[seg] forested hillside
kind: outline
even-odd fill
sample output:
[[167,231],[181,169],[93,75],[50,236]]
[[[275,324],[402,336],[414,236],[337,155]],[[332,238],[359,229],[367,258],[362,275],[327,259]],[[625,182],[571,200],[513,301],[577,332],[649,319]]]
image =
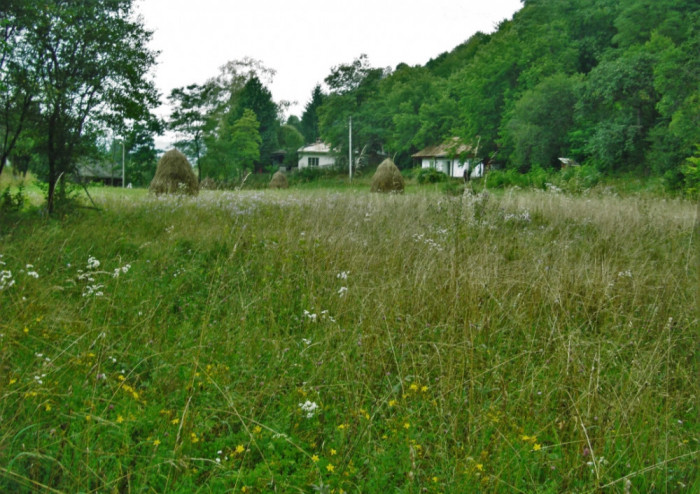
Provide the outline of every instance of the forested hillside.
[[338,147],[347,146],[345,123],[351,114],[357,134],[353,141],[394,154],[401,167],[411,166],[410,155],[420,149],[455,135],[474,145],[479,141],[479,158],[490,159],[503,166],[526,171],[536,164],[544,168],[559,166],[558,157],[569,157],[605,172],[630,172],[663,175],[672,183],[681,179],[681,167],[700,141],[700,7],[694,0],[527,0],[511,21],[504,21],[493,34],[477,33],[458,47],[429,61],[425,66],[398,65],[394,70],[373,68],[365,56],[336,67],[325,81],[329,90],[318,112],[321,136]]

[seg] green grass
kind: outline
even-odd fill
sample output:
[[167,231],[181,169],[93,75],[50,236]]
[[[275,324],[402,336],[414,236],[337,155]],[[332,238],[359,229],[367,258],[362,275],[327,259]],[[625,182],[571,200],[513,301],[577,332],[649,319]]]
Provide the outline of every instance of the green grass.
[[680,200],[524,191],[452,197],[412,185],[403,196],[369,194],[365,189],[203,192],[195,199],[149,197],[143,190],[92,189],[101,211],[76,210],[56,220],[31,211],[0,218],[0,270],[11,271],[0,294],[0,486],[2,492],[639,492],[698,492],[698,420],[698,264],[695,204]]

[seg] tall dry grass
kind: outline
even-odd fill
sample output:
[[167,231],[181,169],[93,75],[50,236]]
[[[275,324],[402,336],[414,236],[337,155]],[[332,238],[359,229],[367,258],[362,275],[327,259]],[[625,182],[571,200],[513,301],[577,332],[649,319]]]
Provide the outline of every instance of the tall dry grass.
[[[3,432],[0,441],[0,486],[27,491],[41,485],[61,490],[128,490],[286,492],[317,490],[321,492],[692,492],[699,487],[696,470],[699,436],[697,415],[698,267],[695,205],[683,201],[523,192],[448,197],[425,192],[386,196],[361,192],[279,191],[225,193],[204,190],[197,199],[140,197],[114,194],[100,198],[104,213],[83,212],[59,221],[28,220],[2,227],[0,254],[17,283],[0,292],[4,381],[0,385]],[[41,278],[27,277],[25,264],[32,264]],[[101,262],[97,269],[86,266],[90,255]]]

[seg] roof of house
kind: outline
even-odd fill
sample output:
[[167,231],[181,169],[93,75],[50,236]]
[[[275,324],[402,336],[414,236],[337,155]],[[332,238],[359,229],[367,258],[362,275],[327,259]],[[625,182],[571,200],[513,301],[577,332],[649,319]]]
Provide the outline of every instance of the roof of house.
[[300,153],[311,153],[330,154],[332,151],[329,145],[323,142],[318,141],[313,144],[299,148],[298,151]]
[[429,146],[412,155],[413,158],[429,158],[452,157],[458,156],[467,153],[471,153],[472,149],[470,145],[466,144],[458,137],[453,137],[448,139],[441,144],[433,146]]

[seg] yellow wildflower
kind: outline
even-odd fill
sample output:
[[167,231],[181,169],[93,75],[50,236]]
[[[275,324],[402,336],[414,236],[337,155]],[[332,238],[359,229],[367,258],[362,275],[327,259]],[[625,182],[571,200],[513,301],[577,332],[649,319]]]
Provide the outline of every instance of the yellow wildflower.
[[397,405],[397,401],[393,399],[391,400],[389,400],[388,405],[391,407],[393,407]]
[[530,439],[530,437],[526,435],[522,435],[521,438],[524,441],[529,441]]
[[236,446],[235,452],[238,454],[243,453],[245,451],[245,447],[242,445],[240,444]]
[[437,476],[433,476],[435,477],[432,477],[432,481],[435,483],[437,483],[439,480]]
[[119,374],[117,377],[118,380],[120,381],[124,381],[126,379],[123,375]]
[[480,471],[483,471],[483,464],[480,463],[476,465],[476,469]]
[[541,445],[537,443],[535,443],[533,447],[533,451],[539,451],[541,449]]
[[29,331],[29,328],[25,326],[23,330],[23,331],[26,335]]
[[403,425],[403,426],[405,429],[409,429],[410,428],[410,424],[409,422],[405,422]]
[[197,437],[196,433],[192,432],[190,435],[192,443],[196,443],[199,442],[199,438]]
[[179,424],[179,419],[177,418],[175,418],[171,420],[171,424],[175,425]]
[[85,418],[86,421],[91,421],[92,417],[90,415],[86,415]]
[[260,434],[262,432],[262,428],[260,426],[256,426],[253,428],[253,432],[256,434]]
[[328,463],[330,464],[326,465],[326,469],[327,471],[333,473],[335,469],[334,465],[332,463]]
[[45,411],[51,411],[52,408],[50,404],[47,403],[45,406]]
[[153,441],[153,445],[157,447],[158,446],[162,443],[161,442],[159,439],[157,439]]
[[311,460],[315,463],[316,463],[320,460],[319,459],[318,455],[312,455]]
[[330,455],[333,456],[337,454],[337,451],[335,449],[331,448],[330,451]]
[[116,420],[117,423],[120,424],[124,422],[124,420],[123,416],[119,415],[118,416]]
[[9,385],[11,385],[17,382],[17,379],[16,378],[12,378],[11,380],[10,378]]
[[427,385],[423,385],[421,388],[421,392],[425,393],[426,392],[427,392],[429,388],[428,387]]
[[343,430],[347,428],[347,425],[345,424],[341,424],[337,427],[339,430]]
[[412,383],[409,388],[412,391],[418,391],[418,385],[416,383]]

